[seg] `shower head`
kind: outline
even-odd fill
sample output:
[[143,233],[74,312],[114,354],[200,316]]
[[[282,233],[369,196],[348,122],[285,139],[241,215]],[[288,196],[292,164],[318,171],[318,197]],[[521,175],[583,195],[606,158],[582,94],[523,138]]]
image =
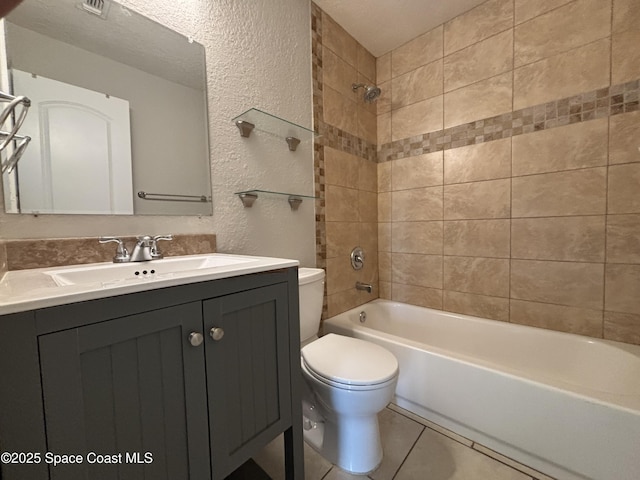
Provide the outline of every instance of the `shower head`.
[[369,103],[373,103],[381,94],[381,89],[376,86],[370,86],[363,84],[357,84],[353,83],[352,86],[352,90],[355,92],[357,89],[362,88],[365,90],[364,96],[363,97],[365,102]]

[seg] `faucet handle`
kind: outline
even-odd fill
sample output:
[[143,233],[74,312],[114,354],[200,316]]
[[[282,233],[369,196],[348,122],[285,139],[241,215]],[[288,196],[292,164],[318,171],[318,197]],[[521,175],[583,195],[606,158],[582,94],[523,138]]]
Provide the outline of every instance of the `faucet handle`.
[[151,255],[152,259],[159,259],[163,258],[162,252],[158,249],[157,242],[160,241],[169,241],[173,240],[173,237],[170,233],[165,235],[157,235],[152,238],[151,245]]
[[116,237],[106,236],[101,236],[98,240],[101,244],[112,242],[118,243],[116,254],[113,258],[113,263],[125,263],[130,261],[130,255],[123,242],[120,238]]

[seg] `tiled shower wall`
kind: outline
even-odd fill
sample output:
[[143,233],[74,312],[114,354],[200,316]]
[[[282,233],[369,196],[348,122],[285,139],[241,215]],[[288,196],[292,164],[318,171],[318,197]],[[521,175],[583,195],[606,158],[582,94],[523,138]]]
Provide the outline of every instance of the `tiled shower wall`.
[[[385,94],[377,104],[379,269],[380,297],[494,319],[640,344],[640,114],[638,103],[640,68],[640,0],[490,0],[377,59],[377,82]],[[327,210],[333,196],[327,180]]]
[[[374,84],[376,76],[376,59],[329,16],[312,3],[312,38],[314,93],[314,126],[320,135],[315,144],[315,172],[317,203],[316,213],[317,237],[317,265],[327,270],[325,316],[332,316],[378,297],[378,226],[377,222],[376,105],[362,101],[363,90],[352,91],[352,83]],[[363,247],[365,254],[365,267],[358,271],[353,270],[350,263],[350,251],[357,246]],[[372,293],[355,290],[356,281],[371,284],[374,288]]]

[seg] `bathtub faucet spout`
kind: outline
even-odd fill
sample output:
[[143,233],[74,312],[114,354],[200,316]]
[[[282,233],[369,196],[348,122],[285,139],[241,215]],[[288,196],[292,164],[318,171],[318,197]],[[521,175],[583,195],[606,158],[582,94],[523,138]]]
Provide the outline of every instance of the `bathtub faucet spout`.
[[357,283],[356,281],[356,289],[359,290],[367,291],[368,293],[372,293],[373,288],[374,287],[370,284],[363,283],[358,281]]

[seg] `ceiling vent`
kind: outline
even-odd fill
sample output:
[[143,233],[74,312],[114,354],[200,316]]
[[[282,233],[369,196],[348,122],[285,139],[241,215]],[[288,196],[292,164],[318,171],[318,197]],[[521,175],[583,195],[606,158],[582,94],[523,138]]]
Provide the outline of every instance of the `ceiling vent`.
[[79,7],[88,12],[104,19],[106,19],[107,15],[110,5],[110,0],[85,0],[79,4]]

